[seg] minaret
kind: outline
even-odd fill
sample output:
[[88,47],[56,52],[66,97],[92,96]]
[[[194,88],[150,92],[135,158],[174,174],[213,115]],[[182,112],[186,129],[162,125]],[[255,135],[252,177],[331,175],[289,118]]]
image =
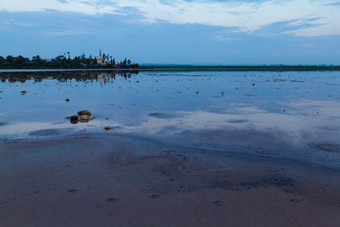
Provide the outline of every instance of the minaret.
[[99,54],[100,58],[102,55],[101,50],[100,48]]

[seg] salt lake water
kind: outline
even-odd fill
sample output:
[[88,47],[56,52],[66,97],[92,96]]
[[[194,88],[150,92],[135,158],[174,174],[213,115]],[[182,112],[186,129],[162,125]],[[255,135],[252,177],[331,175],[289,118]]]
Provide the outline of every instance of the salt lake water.
[[[0,73],[0,141],[35,140],[57,137],[65,137],[83,134],[113,134],[132,135],[184,146],[224,151],[231,151],[267,156],[281,157],[336,168],[340,165],[340,72],[138,72],[125,72],[119,73],[104,71],[106,72],[32,72]],[[72,124],[64,117],[75,114],[81,110],[89,110],[95,116],[94,120],[84,123]],[[104,126],[110,126],[114,129],[106,131]]]

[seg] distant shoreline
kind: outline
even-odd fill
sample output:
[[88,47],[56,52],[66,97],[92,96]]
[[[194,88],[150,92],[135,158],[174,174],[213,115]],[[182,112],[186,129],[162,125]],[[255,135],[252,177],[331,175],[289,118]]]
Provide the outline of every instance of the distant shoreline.
[[101,71],[106,72],[110,71],[114,72],[119,71],[177,71],[340,71],[340,66],[293,66],[232,66],[191,66],[183,65],[169,66],[166,65],[162,66],[149,66],[134,68],[76,68],[72,69],[68,68],[62,69],[24,69],[20,68],[16,69],[0,69],[0,73],[31,72],[70,72],[93,71]]
[[155,71],[340,71],[340,66],[304,66],[306,65],[296,66],[283,65],[281,66],[155,66]]

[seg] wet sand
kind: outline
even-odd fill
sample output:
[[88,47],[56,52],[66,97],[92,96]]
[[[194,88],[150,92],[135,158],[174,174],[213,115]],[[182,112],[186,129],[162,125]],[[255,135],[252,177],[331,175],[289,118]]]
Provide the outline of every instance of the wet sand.
[[188,147],[149,138],[120,134],[83,134],[76,136],[62,137],[4,142],[0,143],[0,226],[338,226],[340,219],[340,170],[281,157],[250,154],[245,150],[218,150],[195,147]]

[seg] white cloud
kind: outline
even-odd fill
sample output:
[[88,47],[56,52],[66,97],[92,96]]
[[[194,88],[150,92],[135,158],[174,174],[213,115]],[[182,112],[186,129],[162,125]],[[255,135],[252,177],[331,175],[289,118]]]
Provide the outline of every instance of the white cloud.
[[231,41],[236,39],[234,38],[228,37],[228,36],[219,35],[215,37],[216,40],[221,41]]
[[133,9],[141,15],[144,22],[154,23],[160,20],[178,24],[192,23],[226,27],[234,27],[243,32],[253,32],[263,27],[274,23],[294,20],[290,30],[285,32],[299,36],[311,36],[340,35],[340,27],[338,23],[340,20],[340,6],[337,0],[325,0],[321,1],[313,0],[270,0],[257,2],[251,1],[241,1],[243,2],[233,1],[222,2],[203,0],[190,2],[181,0],[166,1],[154,0],[127,0],[123,1],[111,0],[100,1],[98,0],[36,0],[14,0],[10,1],[6,0],[0,0],[0,11],[19,12],[45,11],[49,9],[66,12],[82,13],[90,15],[103,14],[117,14],[125,12],[127,14],[132,13],[131,10],[126,12],[126,8]]

